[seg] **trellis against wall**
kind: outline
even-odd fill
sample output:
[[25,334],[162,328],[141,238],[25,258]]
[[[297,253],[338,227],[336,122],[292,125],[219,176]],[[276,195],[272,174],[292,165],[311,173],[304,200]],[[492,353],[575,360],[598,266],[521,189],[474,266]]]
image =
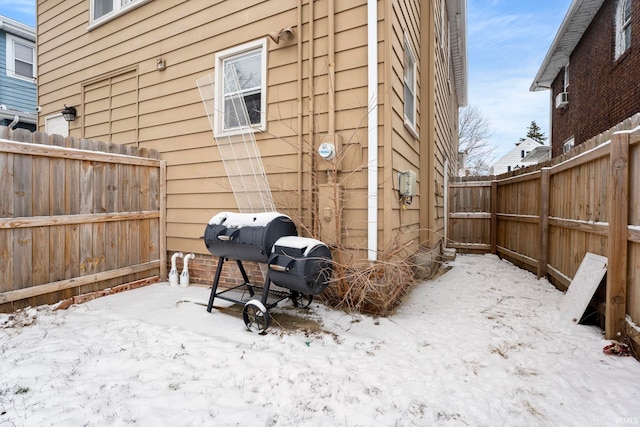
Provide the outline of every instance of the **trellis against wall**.
[[143,279],[166,277],[165,217],[165,162],[159,160],[157,152],[132,147],[17,130],[0,127],[0,309],[9,310],[15,306],[51,303],[80,294],[101,290]]

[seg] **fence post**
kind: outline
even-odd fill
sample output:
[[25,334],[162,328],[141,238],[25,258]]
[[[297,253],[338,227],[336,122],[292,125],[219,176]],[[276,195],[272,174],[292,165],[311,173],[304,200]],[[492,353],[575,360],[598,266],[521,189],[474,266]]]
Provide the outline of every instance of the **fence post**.
[[627,270],[628,230],[629,178],[629,132],[624,132],[614,133],[611,140],[610,172],[608,192],[609,206],[608,263],[606,290],[605,327],[606,339],[615,339],[618,333],[623,332],[626,310]]
[[497,222],[498,190],[498,181],[492,181],[491,188],[491,209],[490,232],[490,248],[492,255],[497,253]]
[[167,223],[167,187],[166,189],[167,181],[167,163],[165,159],[160,162],[160,171],[159,175],[160,183],[160,198],[159,202],[160,217],[159,221],[160,243],[160,281],[168,280],[167,271],[167,238],[166,240],[167,231],[166,227]]
[[550,191],[550,168],[541,168],[540,191],[540,205],[539,228],[539,251],[537,277],[540,278],[547,276],[548,256],[548,242],[549,236],[548,223],[549,213]]

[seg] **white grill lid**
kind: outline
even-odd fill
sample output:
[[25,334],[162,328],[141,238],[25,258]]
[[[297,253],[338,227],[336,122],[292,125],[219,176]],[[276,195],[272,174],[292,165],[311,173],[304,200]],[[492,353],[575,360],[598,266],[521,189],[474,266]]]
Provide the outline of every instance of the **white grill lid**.
[[325,246],[327,245],[317,239],[295,236],[285,236],[280,238],[274,243],[274,247],[272,249],[272,253],[276,252],[275,251],[275,247],[278,246],[294,248],[304,250],[303,256],[308,256],[311,251],[315,248],[319,246]]

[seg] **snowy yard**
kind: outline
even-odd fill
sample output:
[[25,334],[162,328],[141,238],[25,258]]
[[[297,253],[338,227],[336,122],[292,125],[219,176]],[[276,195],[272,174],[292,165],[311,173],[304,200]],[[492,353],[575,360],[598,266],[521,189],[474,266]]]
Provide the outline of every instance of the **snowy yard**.
[[[246,331],[238,310],[228,309],[211,313],[195,302],[208,300],[208,288],[173,288],[164,283],[111,296],[55,312],[49,307],[30,308],[14,316],[0,314],[0,426],[278,426],[530,426],[607,426],[640,424],[640,364],[634,358],[603,355],[604,340],[598,328],[569,324],[560,317],[558,307],[563,295],[547,282],[494,256],[459,256],[445,275],[417,286],[397,313],[385,319],[334,311],[314,302],[308,311],[299,311],[286,302],[272,311],[274,320],[268,334],[262,336]],[[297,327],[283,321],[294,316],[308,318]]]

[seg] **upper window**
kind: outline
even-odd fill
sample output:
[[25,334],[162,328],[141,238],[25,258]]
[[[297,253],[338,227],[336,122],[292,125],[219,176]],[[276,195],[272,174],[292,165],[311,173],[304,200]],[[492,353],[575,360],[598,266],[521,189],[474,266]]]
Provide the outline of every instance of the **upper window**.
[[35,44],[29,41],[15,37],[7,33],[6,52],[7,62],[6,75],[12,77],[27,80],[33,82],[36,76],[36,71]]
[[214,123],[214,132],[216,136],[241,133],[249,128],[256,130],[266,130],[266,124],[266,38],[220,52],[215,55],[216,79],[216,90],[215,97],[216,119]]
[[90,0],[91,10],[91,22],[92,24],[107,20],[124,12],[135,7],[139,6],[149,0]]
[[405,33],[404,42],[404,116],[405,124],[412,132],[416,137],[417,97],[417,72],[416,59],[407,36]]
[[631,31],[632,9],[632,0],[619,0],[616,15],[616,36],[615,57],[616,59],[631,47]]
[[575,138],[572,136],[563,143],[562,153],[566,153],[572,149],[574,147],[575,143]]

